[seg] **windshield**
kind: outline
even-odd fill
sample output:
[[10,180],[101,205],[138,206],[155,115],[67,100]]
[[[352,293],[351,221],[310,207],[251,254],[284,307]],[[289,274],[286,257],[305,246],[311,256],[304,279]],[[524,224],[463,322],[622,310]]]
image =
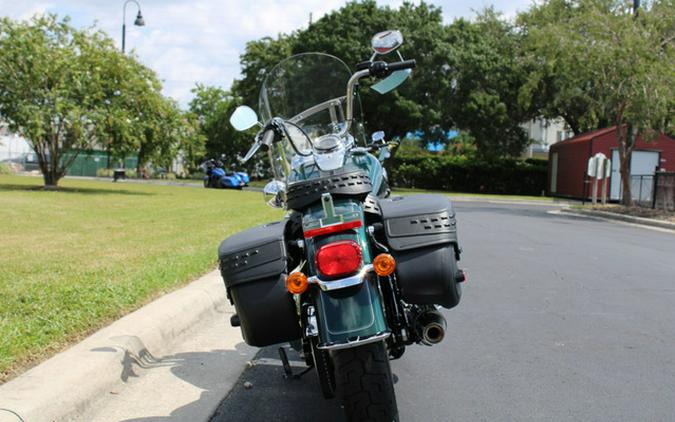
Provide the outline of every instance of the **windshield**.
[[[344,110],[346,86],[351,74],[347,65],[335,56],[319,53],[306,53],[290,57],[277,64],[267,76],[261,89],[259,100],[259,112],[265,122],[274,117],[279,117],[298,126],[313,139],[327,134],[339,132],[345,123]],[[299,130],[298,133],[291,133],[294,141],[299,148],[306,141]]]
[[[303,179],[310,176],[306,173],[315,163],[324,164],[324,169],[340,165],[345,150],[353,144],[355,138],[350,134],[345,135],[342,130],[346,125],[345,113],[347,84],[352,74],[347,65],[336,57],[321,53],[304,53],[287,58],[275,66],[267,75],[261,89],[259,99],[259,114],[265,123],[273,118],[283,118],[287,137],[272,148],[271,155],[275,177],[289,181]],[[341,150],[333,155],[321,154],[337,150]],[[358,97],[354,103],[358,116]],[[357,128],[357,139],[360,127],[353,124],[352,128]],[[342,136],[336,139],[334,135],[342,132]]]

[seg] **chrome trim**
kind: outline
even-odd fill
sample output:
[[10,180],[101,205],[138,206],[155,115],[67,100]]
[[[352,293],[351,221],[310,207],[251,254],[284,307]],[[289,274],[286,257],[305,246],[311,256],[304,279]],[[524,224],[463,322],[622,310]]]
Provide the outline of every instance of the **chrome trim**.
[[367,273],[373,271],[373,266],[370,264],[366,264],[357,274],[343,279],[326,281],[328,280],[322,280],[317,276],[312,276],[307,279],[310,284],[316,284],[324,291],[330,291],[362,284],[364,281]]
[[353,109],[354,89],[357,84],[359,79],[366,77],[370,75],[370,69],[364,69],[353,74],[349,80],[347,85],[346,106],[346,124],[337,136],[343,136],[349,132],[352,123],[353,117]]
[[307,307],[307,324],[305,332],[306,337],[315,337],[319,335],[318,326],[316,315],[315,307],[311,305]]
[[303,111],[287,120],[293,123],[297,123],[302,120],[315,114],[326,109],[336,106],[340,106],[343,99],[347,98],[344,96],[328,100],[322,103],[313,106]]
[[385,332],[361,339],[360,337],[353,341],[348,341],[344,343],[331,344],[327,345],[321,345],[317,346],[318,349],[325,350],[337,350],[349,348],[371,343],[372,343],[386,339],[391,335],[391,332]]

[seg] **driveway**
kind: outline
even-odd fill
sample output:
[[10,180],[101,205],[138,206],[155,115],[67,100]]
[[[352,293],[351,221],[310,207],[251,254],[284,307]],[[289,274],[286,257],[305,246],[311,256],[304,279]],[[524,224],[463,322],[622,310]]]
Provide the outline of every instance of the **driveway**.
[[[465,251],[461,263],[469,275],[462,302],[456,309],[445,311],[449,331],[444,343],[433,347],[410,346],[402,359],[393,362],[398,403],[402,421],[580,421],[653,421],[672,420],[675,408],[675,234],[614,223],[548,213],[556,208],[548,206],[457,202],[461,244]],[[337,401],[323,401],[313,371],[299,380],[283,380],[274,347],[261,350],[258,358],[270,358],[244,372],[233,391],[224,400],[212,421],[251,421],[255,420],[300,421],[307,420],[342,421]],[[253,384],[251,389],[244,388],[244,381]]]

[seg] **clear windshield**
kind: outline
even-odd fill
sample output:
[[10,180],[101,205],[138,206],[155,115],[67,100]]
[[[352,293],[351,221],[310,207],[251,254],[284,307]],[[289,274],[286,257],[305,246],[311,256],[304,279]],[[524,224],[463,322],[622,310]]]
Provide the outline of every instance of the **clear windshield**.
[[351,73],[347,65],[339,59],[330,55],[319,53],[306,53],[290,57],[277,64],[266,77],[260,92],[259,103],[260,116],[266,121],[274,117],[280,117],[286,120],[293,120],[302,127],[321,124],[330,125],[344,116],[331,116],[331,108],[326,106],[321,110],[310,110],[315,106],[335,100],[340,100],[344,102],[345,91]]
[[[275,66],[268,74],[262,86],[259,98],[259,114],[264,122],[276,117],[284,119],[291,143],[286,138],[272,148],[272,159],[275,177],[289,181],[303,179],[308,177],[303,168],[326,155],[317,155],[317,151],[329,150],[336,145],[335,137],[330,135],[340,133],[346,124],[345,113],[346,90],[348,82],[352,74],[348,66],[336,57],[321,53],[304,53],[287,58]],[[350,135],[338,141],[346,148],[353,144],[354,138]],[[358,98],[354,103],[358,114]]]

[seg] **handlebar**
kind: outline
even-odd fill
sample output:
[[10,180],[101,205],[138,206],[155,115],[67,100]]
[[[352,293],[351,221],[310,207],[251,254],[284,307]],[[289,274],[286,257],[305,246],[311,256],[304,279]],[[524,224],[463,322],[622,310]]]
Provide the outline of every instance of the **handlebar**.
[[353,118],[353,107],[354,89],[360,79],[369,76],[384,77],[388,76],[393,72],[399,70],[416,68],[416,62],[413,58],[412,60],[406,60],[389,64],[383,61],[369,62],[363,62],[358,64],[356,69],[360,69],[352,75],[347,84],[346,107],[346,124],[338,136],[342,136],[349,131]]
[[395,71],[406,69],[411,69],[416,67],[416,61],[413,59],[393,63],[389,63],[382,61],[378,61],[374,62],[367,68],[370,76],[378,77],[379,78],[383,78],[388,76]]
[[266,131],[265,132],[262,137],[262,144],[267,146],[271,146],[274,140],[275,133],[274,130],[270,129]]
[[275,136],[274,121],[270,121],[257,135],[254,143],[247,153],[244,158],[240,158],[239,161],[243,163],[247,162],[258,150],[262,146],[271,147],[274,141]]
[[393,72],[394,71],[408,69],[412,69],[416,67],[416,62],[415,58],[410,60],[406,60],[389,64],[388,66],[389,70]]

